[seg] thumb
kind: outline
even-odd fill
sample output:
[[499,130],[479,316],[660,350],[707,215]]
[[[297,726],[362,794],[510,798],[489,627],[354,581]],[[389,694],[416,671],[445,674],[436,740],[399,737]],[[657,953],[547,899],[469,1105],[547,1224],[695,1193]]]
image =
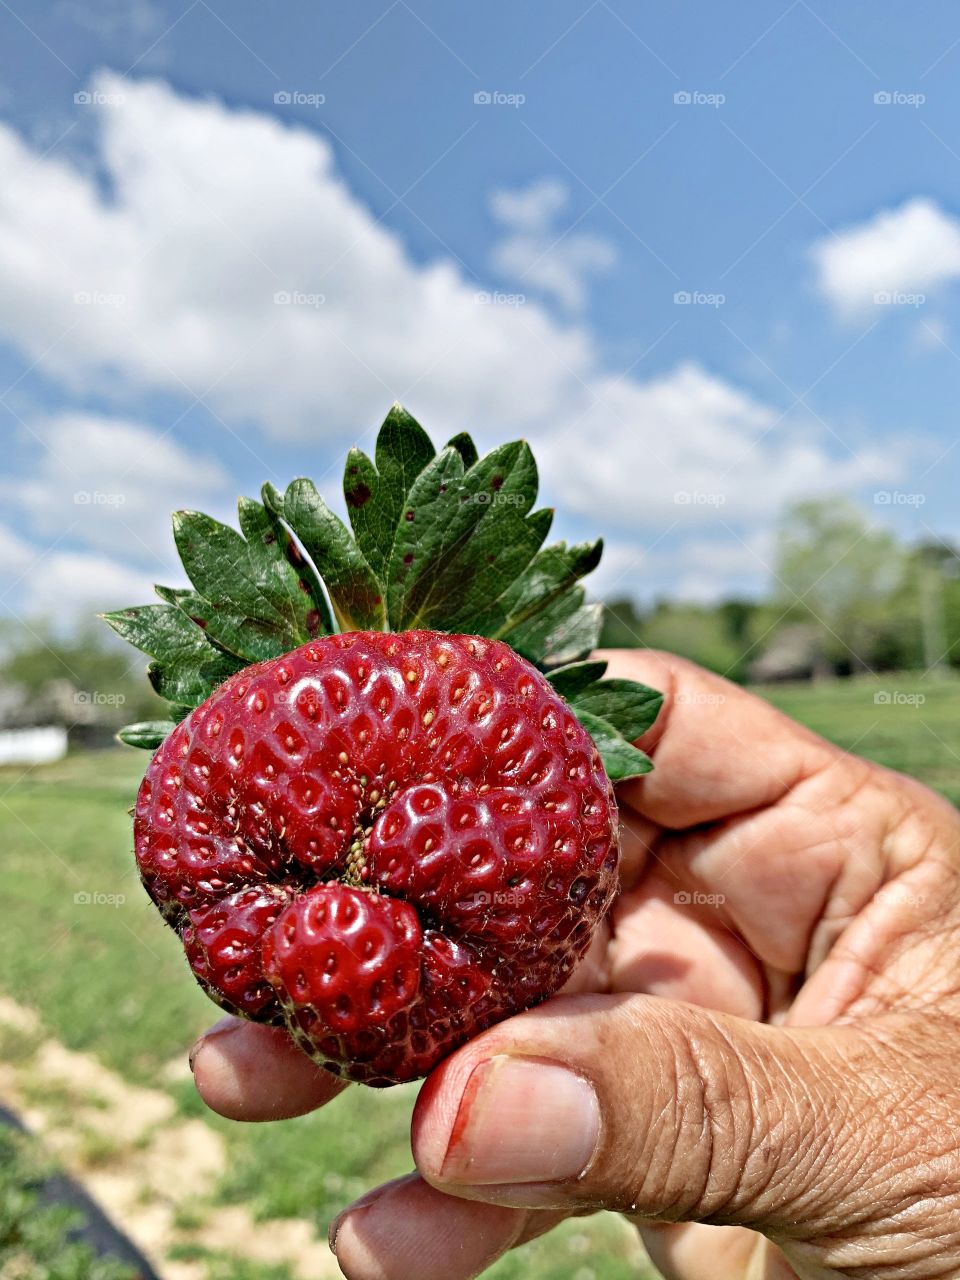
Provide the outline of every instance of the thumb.
[[[848,1224],[869,1221],[876,1232],[879,1213],[905,1214],[930,1195],[930,1164],[952,1149],[945,1134],[939,1154],[930,1115],[924,1119],[915,1069],[907,1072],[881,1038],[850,1027],[803,1029],[775,1028],[646,995],[564,997],[500,1025],[470,1043],[435,1070],[419,1096],[414,1118],[414,1155],[423,1178],[449,1194],[511,1206],[619,1210],[643,1218],[737,1224],[798,1239],[835,1236]],[[937,1072],[928,1055],[925,1071]]]

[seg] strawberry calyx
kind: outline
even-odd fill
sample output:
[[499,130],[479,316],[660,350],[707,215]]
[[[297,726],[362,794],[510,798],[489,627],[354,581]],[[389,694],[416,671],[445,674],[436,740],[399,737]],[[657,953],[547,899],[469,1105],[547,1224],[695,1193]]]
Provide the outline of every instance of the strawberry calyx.
[[[546,675],[594,740],[611,781],[649,772],[651,760],[632,743],[655,721],[663,696],[636,682],[604,679],[606,664],[588,658],[599,638],[602,606],[587,603],[580,580],[599,564],[603,542],[544,545],[554,513],[535,507],[539,477],[532,452],[524,440],[502,445],[481,458],[468,434],[459,434],[438,452],[423,429],[400,405],[393,405],[380,429],[373,459],[354,447],[349,453],[343,482],[350,528],[327,505],[310,479],[295,479],[283,492],[264,484],[260,500],[239,499],[239,531],[198,512],[180,511],[173,516],[174,536],[190,588],[155,587],[161,603],[123,609],[103,616],[118,634],[153,658],[147,673],[154,688],[169,704],[169,718],[129,725],[118,736],[129,745],[155,750],[187,715],[242,667],[276,658],[320,637],[346,632],[430,630],[502,640]],[[366,829],[358,827],[347,874],[359,885],[364,873]]]

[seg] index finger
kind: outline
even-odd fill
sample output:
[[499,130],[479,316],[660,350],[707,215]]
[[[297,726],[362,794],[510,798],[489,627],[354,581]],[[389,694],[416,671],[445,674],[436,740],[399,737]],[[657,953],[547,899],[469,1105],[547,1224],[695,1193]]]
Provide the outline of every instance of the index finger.
[[227,1017],[205,1032],[194,1046],[190,1058],[197,1090],[209,1108],[230,1119],[246,1121],[264,1121],[290,1118],[304,1114],[325,1104],[345,1088],[346,1084],[320,1067],[299,1049],[284,1029]]
[[608,662],[608,676],[635,680],[661,690],[665,701],[654,726],[637,743],[655,759],[656,769],[649,775],[618,786],[619,801],[662,827],[679,830],[775,804],[801,781],[841,756],[841,752],[773,707],[763,699],[683,658],[655,650],[610,650],[596,655]]

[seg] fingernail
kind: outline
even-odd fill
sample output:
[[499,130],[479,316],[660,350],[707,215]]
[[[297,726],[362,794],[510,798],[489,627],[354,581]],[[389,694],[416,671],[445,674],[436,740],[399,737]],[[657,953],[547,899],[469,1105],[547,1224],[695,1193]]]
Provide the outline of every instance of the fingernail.
[[454,1183],[480,1185],[548,1182],[577,1178],[589,1165],[599,1141],[601,1120],[599,1102],[589,1081],[557,1063],[500,1054],[478,1065],[467,1080],[441,1169],[440,1179]]
[[195,1074],[196,1061],[203,1047],[211,1040],[215,1038],[219,1039],[237,1029],[241,1024],[235,1017],[227,1016],[217,1022],[200,1036],[194,1043],[189,1053],[188,1059],[190,1070]]

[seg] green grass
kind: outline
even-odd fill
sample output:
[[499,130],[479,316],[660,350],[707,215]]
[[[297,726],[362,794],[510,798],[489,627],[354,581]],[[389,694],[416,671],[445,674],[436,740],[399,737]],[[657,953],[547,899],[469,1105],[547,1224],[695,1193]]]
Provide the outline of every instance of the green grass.
[[0,1276],[26,1280],[134,1280],[133,1270],[115,1259],[98,1258],[85,1243],[70,1238],[70,1231],[83,1224],[83,1216],[69,1207],[38,1204],[38,1192],[43,1182],[54,1170],[34,1139],[0,1126]]
[[770,686],[762,691],[775,705],[841,746],[891,768],[906,772],[945,794],[954,803],[960,805],[960,678],[952,676],[936,677],[909,673],[872,676],[818,684]]
[[[198,1033],[220,1014],[189,977],[179,945],[147,900],[135,873],[128,810],[147,759],[143,753],[122,751],[72,757],[56,765],[29,770],[0,770],[0,892],[6,908],[7,935],[0,951],[0,990],[39,1012],[47,1029],[70,1048],[91,1053],[129,1080],[162,1088],[158,1070],[186,1051]],[[226,1137],[231,1147],[231,1172],[220,1186],[211,1188],[211,1199],[244,1204],[259,1218],[293,1215],[312,1218],[322,1234],[335,1213],[370,1186],[410,1170],[409,1121],[416,1088],[385,1091],[350,1090],[331,1107],[305,1118],[269,1125],[241,1126],[210,1115],[198,1100],[191,1082],[170,1086],[182,1114],[201,1116]],[[624,1234],[616,1220],[600,1218],[576,1224],[528,1246],[488,1271],[489,1280],[555,1280],[581,1271],[585,1280],[637,1280],[636,1264],[624,1255]],[[233,1274],[231,1261],[211,1254],[207,1260],[210,1280]],[[243,1280],[280,1280],[275,1271],[249,1262],[242,1270]],[[36,1047],[0,1041],[0,1055],[12,1060]],[[124,897],[120,905],[74,901],[77,893]]]
[[293,1273],[284,1265],[265,1265],[248,1261],[240,1256],[207,1249],[200,1246],[179,1245],[170,1250],[170,1259],[188,1262],[199,1261],[206,1264],[208,1280],[294,1280]]
[[[7,931],[0,952],[0,990],[38,1011],[48,1030],[72,1048],[90,1052],[131,1081],[161,1087],[159,1069],[187,1050],[196,1034],[219,1014],[189,978],[179,947],[144,895],[133,866],[128,809],[147,758],[143,753],[120,751],[80,757],[32,771],[0,770],[0,885]],[[379,1092],[354,1089],[316,1115],[272,1125],[240,1126],[208,1115],[188,1083],[171,1087],[183,1113],[201,1115],[225,1135],[232,1149],[230,1176],[209,1192],[214,1200],[245,1203],[258,1218],[291,1215],[313,1217],[322,1231],[337,1211],[370,1185],[410,1169],[408,1126],[414,1089]],[[765,691],[773,702],[834,741],[889,766],[910,772],[960,804],[960,680],[891,676],[811,686],[779,686]],[[487,1274],[490,1280],[622,1280],[637,1280],[637,1267],[617,1219],[604,1216],[573,1223],[499,1262]],[[74,901],[82,893],[124,896],[120,906]],[[243,1280],[275,1280],[269,1269],[246,1263]],[[0,1056],[9,1061],[30,1049],[1,1038]],[[210,1277],[231,1273],[229,1260],[210,1258]]]
[[118,751],[73,757],[56,765],[27,771],[0,769],[0,833],[4,845],[0,879],[5,921],[4,945],[0,949],[0,990],[39,1011],[50,1031],[71,1048],[90,1052],[134,1082],[153,1083],[157,1068],[188,1046],[210,1019],[213,1008],[188,976],[180,947],[148,901],[136,874],[128,809],[133,802],[147,756]]

